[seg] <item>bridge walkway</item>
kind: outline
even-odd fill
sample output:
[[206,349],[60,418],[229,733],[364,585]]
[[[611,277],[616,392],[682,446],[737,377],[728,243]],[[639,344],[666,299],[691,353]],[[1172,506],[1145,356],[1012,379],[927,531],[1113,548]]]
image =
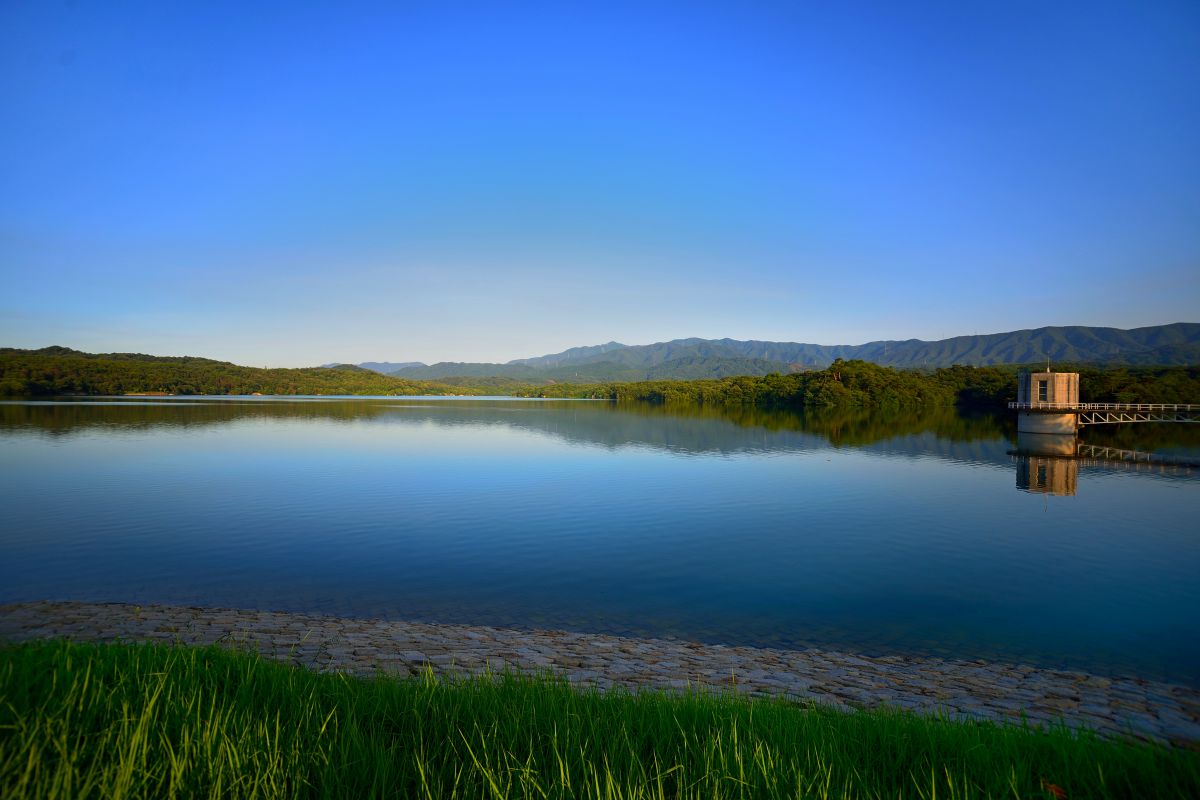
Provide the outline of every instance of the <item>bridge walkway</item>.
[[1193,423],[1200,422],[1200,404],[1112,403],[1008,402],[1008,407],[1013,410],[1070,413],[1076,413],[1079,426],[1102,424],[1113,424],[1143,422],[1176,422]]

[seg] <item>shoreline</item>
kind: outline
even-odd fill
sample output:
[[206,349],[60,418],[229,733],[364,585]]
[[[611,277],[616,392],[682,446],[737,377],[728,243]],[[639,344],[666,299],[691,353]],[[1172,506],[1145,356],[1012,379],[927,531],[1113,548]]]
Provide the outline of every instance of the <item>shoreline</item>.
[[583,687],[680,690],[698,687],[807,701],[845,710],[889,706],[924,714],[939,713],[953,718],[1066,725],[1089,728],[1107,736],[1129,734],[1136,738],[1193,747],[1200,743],[1200,689],[1134,677],[1110,677],[1024,665],[910,656],[867,656],[823,649],[785,650],[549,630],[526,631],[467,625],[349,618],[315,614],[158,605],[39,601],[0,605],[0,641],[13,642],[42,638],[66,638],[83,641],[131,641],[243,647],[295,666],[360,675],[389,674],[407,678],[428,669],[445,676],[495,671],[554,672]]

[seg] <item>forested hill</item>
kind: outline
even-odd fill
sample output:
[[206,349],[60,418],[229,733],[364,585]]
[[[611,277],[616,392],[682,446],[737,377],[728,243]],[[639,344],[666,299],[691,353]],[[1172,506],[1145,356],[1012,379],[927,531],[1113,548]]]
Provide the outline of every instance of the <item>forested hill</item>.
[[821,345],[773,342],[724,340],[681,340],[606,354],[607,359],[637,363],[679,358],[688,348],[702,348],[715,355],[725,355],[779,362],[802,368],[824,368],[837,359],[866,361],[880,365],[901,368],[936,368],[957,365],[985,366],[1034,363],[1042,361],[1120,365],[1175,365],[1200,363],[1200,323],[1180,323],[1128,330],[1079,326],[1051,327],[994,334],[956,337],[937,341],[877,341],[859,345]]
[[391,373],[409,379],[434,380],[450,377],[500,377],[536,383],[564,382],[581,383],[708,378],[793,372],[825,368],[837,359],[865,361],[891,367],[932,369],[957,365],[988,366],[1044,362],[1135,366],[1200,364],[1200,323],[1176,323],[1128,330],[1080,326],[1051,327],[940,340],[877,341],[859,345],[822,345],[788,342],[682,339],[648,345],[628,346],[613,342],[593,347],[572,348],[561,353],[498,364],[449,362],[405,368]]
[[462,380],[503,379],[531,384],[546,384],[558,382],[583,383],[654,380],[686,380],[743,375],[766,375],[771,373],[793,371],[788,365],[762,359],[721,356],[706,352],[689,355],[650,365],[629,364],[607,361],[537,367],[523,364],[460,363],[448,362],[399,370],[390,374],[413,380]]
[[200,394],[251,394],[390,395],[477,394],[481,392],[472,388],[396,378],[349,365],[295,369],[262,369],[197,357],[164,357],[125,353],[89,354],[62,347],[49,347],[38,350],[0,349],[0,396],[30,396],[64,394],[119,395],[133,393]]
[[[162,357],[139,354],[91,354],[55,347],[35,351],[0,348],[0,396],[39,396],[63,394],[110,395],[153,393],[181,394],[348,395],[512,394],[520,396],[589,397],[669,403],[803,407],[822,406],[888,406],[908,408],[950,405],[995,406],[1015,397],[1017,367],[952,367],[929,371],[892,369],[857,360],[835,362],[826,369],[715,379],[702,373],[694,379],[531,386],[506,379],[458,378],[452,384],[408,380],[379,374],[351,364],[301,369],[262,369],[197,357]],[[1084,365],[1075,367],[1081,372],[1081,396],[1091,402],[1200,402],[1200,367],[1137,367],[1100,369]]]
[[[582,385],[562,384],[525,389],[522,394],[541,397],[582,397],[670,404],[809,408],[854,406],[867,407],[918,408],[954,405],[982,408],[1003,408],[1008,401],[1016,399],[1017,367],[982,367],[958,366],[928,371],[883,367],[860,360],[837,361],[825,369],[788,374],[730,377],[716,380],[660,381]],[[1103,369],[1081,365],[1062,365],[1080,373],[1080,396],[1085,402],[1158,403],[1200,403],[1200,367],[1120,367]]]

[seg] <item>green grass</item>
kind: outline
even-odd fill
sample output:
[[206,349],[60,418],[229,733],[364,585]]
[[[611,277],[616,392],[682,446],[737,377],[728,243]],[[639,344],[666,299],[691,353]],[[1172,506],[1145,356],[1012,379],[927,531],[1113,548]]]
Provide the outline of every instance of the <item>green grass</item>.
[[1200,755],[1190,751],[1010,726],[950,722],[896,712],[837,713],[788,703],[717,695],[579,691],[555,679],[503,676],[464,681],[360,679],[318,674],[215,648],[75,644],[53,641],[0,648],[0,796],[11,798],[329,797],[628,798],[854,797],[879,798],[1053,797],[1052,783],[1070,797],[1200,797]]

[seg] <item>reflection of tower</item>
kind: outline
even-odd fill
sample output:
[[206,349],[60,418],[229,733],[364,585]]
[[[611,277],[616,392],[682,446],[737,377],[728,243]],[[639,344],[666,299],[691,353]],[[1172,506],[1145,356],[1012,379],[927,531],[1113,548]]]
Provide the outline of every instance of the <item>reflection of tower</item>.
[[1062,496],[1073,496],[1077,493],[1078,463],[1075,458],[1077,445],[1074,435],[1046,434],[1032,434],[1019,432],[1016,456],[1016,485],[1018,489],[1030,492]]
[[1019,456],[1017,463],[1016,485],[1018,489],[1030,492],[1062,496],[1073,496],[1077,493],[1078,465],[1074,459],[1043,456]]

